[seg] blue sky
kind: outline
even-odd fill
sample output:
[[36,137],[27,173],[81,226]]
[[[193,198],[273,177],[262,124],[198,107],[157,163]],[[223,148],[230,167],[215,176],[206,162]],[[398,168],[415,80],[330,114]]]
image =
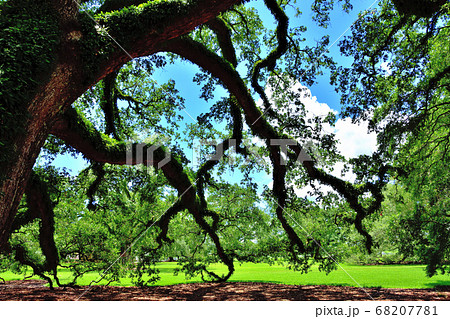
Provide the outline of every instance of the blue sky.
[[[309,5],[303,5],[305,2],[310,3],[313,1],[302,1],[299,3],[307,9],[302,9],[303,13],[299,18],[291,17],[289,26],[293,27],[303,24],[307,26],[308,30],[305,35],[307,44],[312,46],[327,33],[330,37],[330,44],[336,42],[330,49],[332,56],[340,63],[352,63],[347,59],[341,57],[339,52],[338,43],[342,39],[342,35],[347,29],[346,35],[350,35],[350,30],[347,30],[356,19],[357,19],[358,13],[369,8],[374,2],[374,0],[361,0],[355,2],[353,10],[348,14],[339,9],[341,5],[338,5],[338,10],[334,10],[331,15],[330,26],[326,29],[319,27],[312,20],[312,13],[309,9]],[[193,75],[199,71],[197,67],[187,62],[182,62],[175,65],[171,65],[159,71],[153,76],[158,82],[163,83],[170,79],[174,79],[176,83],[176,88],[180,91],[180,95],[186,99],[186,112],[180,112],[184,119],[185,123],[192,123],[197,116],[208,111],[213,102],[209,102],[199,99],[200,91],[199,87],[192,82]],[[340,97],[329,84],[329,78],[328,74],[324,74],[310,89],[312,94],[318,102],[328,105],[331,110],[340,111]],[[86,166],[86,162],[80,158],[76,159],[68,155],[63,156],[59,156],[52,164],[58,167],[65,167],[71,170],[73,175],[77,173]],[[268,25],[272,24],[274,29],[274,21],[270,13],[264,6],[262,1],[252,1],[246,5],[256,7],[262,18]],[[226,91],[220,87],[216,89],[216,98],[227,95]],[[231,176],[232,181],[240,179],[239,174]],[[267,183],[269,179],[261,175],[257,177]],[[187,156],[192,156],[192,151],[186,150]]]

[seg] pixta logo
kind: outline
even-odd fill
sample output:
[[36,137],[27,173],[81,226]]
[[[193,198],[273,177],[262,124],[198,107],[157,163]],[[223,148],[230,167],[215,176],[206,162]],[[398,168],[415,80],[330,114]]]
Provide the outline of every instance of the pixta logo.
[[152,135],[144,140],[142,143],[130,143],[127,145],[126,156],[126,165],[137,165],[142,164],[140,169],[147,169],[153,167],[160,169],[165,165],[170,162],[171,158],[171,153],[168,147],[170,144],[168,138],[162,135]]
[[[289,148],[293,146],[298,146],[299,151],[296,160],[301,163],[314,161],[317,162],[322,160],[319,152],[312,142],[307,142],[301,145],[296,141],[292,139],[271,139],[268,144],[262,140],[242,139],[242,146],[245,147],[247,155],[243,160],[246,164],[253,163],[268,168],[271,161],[267,154],[260,149],[263,147],[279,147],[280,161],[281,165],[286,165],[287,161]],[[137,166],[143,169],[147,169],[151,167],[159,169],[171,161],[170,140],[168,137],[161,135],[152,135],[140,143],[130,143],[127,145],[126,158],[126,165],[143,165]],[[192,163],[194,167],[198,167],[206,161],[217,161],[224,160],[230,164],[234,164],[237,158],[237,140],[233,139],[226,140],[226,142],[213,139],[194,139],[192,145],[192,152],[193,154]],[[225,158],[225,152],[227,152],[227,156]]]
[[[218,161],[224,158],[227,161],[231,164],[233,164],[236,157],[236,151],[237,141],[234,139],[228,139],[227,155],[225,158],[225,143],[222,141],[219,142],[214,139],[197,139],[193,141],[193,160],[194,166],[198,167],[204,160],[214,161]],[[317,162],[322,160],[317,148],[310,140],[300,146],[298,142],[292,139],[273,139],[269,140],[269,146],[280,147],[280,161],[281,165],[287,165],[288,150],[290,146],[299,146],[300,150],[297,156],[296,160],[301,163],[314,161]],[[260,152],[260,148],[267,145],[261,140],[256,143],[250,139],[243,139],[242,144],[246,149],[249,156],[245,159],[245,163],[254,162],[263,166],[268,166],[270,160],[268,157],[264,157],[264,152]],[[214,148],[214,153],[208,152],[208,148]]]

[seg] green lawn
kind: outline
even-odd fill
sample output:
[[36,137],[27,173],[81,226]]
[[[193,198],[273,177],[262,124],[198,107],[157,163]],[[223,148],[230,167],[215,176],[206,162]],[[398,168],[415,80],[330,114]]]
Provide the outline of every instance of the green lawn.
[[[426,277],[423,265],[396,265],[374,266],[342,265],[346,272],[341,269],[332,272],[328,275],[317,270],[315,266],[308,274],[302,274],[288,270],[282,266],[274,265],[246,263],[242,265],[236,265],[236,271],[229,281],[265,282],[308,285],[335,285],[358,286],[358,284],[367,287],[404,288],[430,288],[440,285],[450,285],[450,276],[446,275],[438,275],[431,278]],[[169,285],[181,283],[200,282],[200,278],[194,278],[187,281],[184,275],[173,276],[173,269],[176,267],[176,263],[167,263],[158,264],[160,271],[161,280],[156,285]],[[86,285],[99,278],[98,274],[90,273],[79,280],[79,285]],[[16,280],[23,279],[23,275],[14,274],[10,272],[0,274],[6,280]],[[59,275],[60,279],[64,282],[69,278],[69,273],[66,269],[61,269]],[[128,286],[132,285],[130,278],[123,278],[120,283],[114,283],[117,285]],[[218,272],[225,271],[225,267],[221,265],[215,265],[212,269]]]

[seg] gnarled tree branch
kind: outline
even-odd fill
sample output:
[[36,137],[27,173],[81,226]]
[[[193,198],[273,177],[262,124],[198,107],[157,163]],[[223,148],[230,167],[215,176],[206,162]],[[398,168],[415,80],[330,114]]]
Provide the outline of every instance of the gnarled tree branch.
[[[156,168],[161,170],[168,181],[178,192],[179,200],[184,208],[188,210],[193,216],[197,224],[206,232],[213,242],[220,258],[228,268],[228,274],[222,277],[220,276],[214,277],[220,281],[225,281],[231,276],[234,271],[234,266],[232,258],[226,253],[222,246],[219,238],[212,227],[207,222],[204,217],[207,213],[200,203],[194,186],[175,154],[171,154],[165,147],[148,144],[144,145],[140,144],[133,144],[127,148],[126,143],[112,139],[96,130],[91,123],[84,118],[81,113],[74,109],[70,109],[65,113],[63,117],[56,122],[51,131],[55,135],[63,140],[68,144],[83,153],[85,157],[98,162],[123,165],[133,165],[140,164],[151,165]],[[139,148],[144,151],[139,153]]]
[[[184,37],[170,41],[164,45],[163,49],[181,56],[200,66],[219,79],[223,84],[236,98],[244,113],[246,121],[255,135],[267,141],[282,139],[288,139],[292,140],[288,135],[277,133],[271,125],[267,122],[247,89],[245,84],[236,70],[221,57],[211,52],[201,44],[196,42],[188,38]],[[348,201],[350,205],[357,213],[357,219],[355,219],[355,227],[366,239],[366,246],[369,251],[372,245],[372,241],[371,237],[364,228],[361,223],[362,219],[379,208],[381,203],[381,187],[372,188],[373,193],[375,200],[369,210],[363,206],[359,201],[359,196],[362,194],[359,188],[354,186],[350,183],[327,173],[316,167],[313,161],[304,160],[302,163],[306,170],[308,175],[311,180],[317,180],[323,184],[331,186]],[[302,150],[302,146],[298,145],[289,145],[289,149],[295,154],[295,161],[300,157]],[[271,156],[272,162],[280,154],[275,150]],[[281,180],[281,172],[276,178]],[[269,143],[269,150],[274,148]],[[280,188],[279,192],[283,192]]]

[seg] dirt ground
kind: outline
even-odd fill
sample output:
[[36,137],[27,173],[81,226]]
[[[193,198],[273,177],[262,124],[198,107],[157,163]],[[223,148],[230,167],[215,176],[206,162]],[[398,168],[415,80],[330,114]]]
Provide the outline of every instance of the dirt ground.
[[300,301],[323,300],[370,300],[368,294],[375,300],[450,300],[450,286],[433,289],[397,289],[375,288],[365,288],[365,291],[360,288],[350,287],[320,286],[300,286],[264,283],[239,283],[235,282],[221,283],[206,283],[184,284],[169,286],[159,286],[143,288],[135,287],[123,287],[101,286],[70,288],[56,288],[52,290],[44,286],[45,281],[37,280],[27,280],[25,281],[11,281],[0,285],[0,300],[91,300],[171,300],[194,301],[235,300],[255,301],[274,300],[295,300]]

